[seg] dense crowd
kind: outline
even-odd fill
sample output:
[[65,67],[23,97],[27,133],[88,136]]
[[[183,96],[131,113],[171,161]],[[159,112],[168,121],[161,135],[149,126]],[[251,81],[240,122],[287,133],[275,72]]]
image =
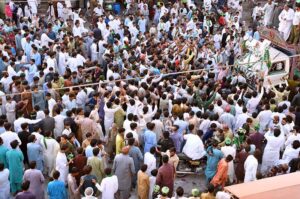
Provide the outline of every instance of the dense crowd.
[[[240,0],[168,1],[172,3],[126,0],[121,14],[103,9],[105,1],[86,0],[79,10],[72,9],[71,0],[49,3],[47,14],[40,14],[38,10],[39,2],[35,0],[20,3],[10,0],[5,7],[5,18],[1,19],[0,66],[0,199],[16,198],[21,199],[58,199],[97,198],[110,199],[114,198],[127,199],[134,193],[139,199],[168,198],[215,199],[230,198],[229,194],[223,191],[225,185],[254,181],[264,178],[299,171],[300,162],[300,77],[296,76],[279,85],[269,80],[267,87],[258,77],[255,88],[249,86],[247,76],[241,71],[235,69],[236,60],[244,53],[245,39],[261,41],[258,29],[261,25],[276,28],[288,43],[299,44],[300,26],[300,5],[278,4],[270,0],[262,6],[259,2],[253,7],[252,20],[243,23],[243,6]],[[206,191],[197,185],[191,190],[184,190],[182,186],[174,187],[174,183],[183,170],[196,173],[204,168]],[[190,162],[201,162],[197,165],[190,166]]]

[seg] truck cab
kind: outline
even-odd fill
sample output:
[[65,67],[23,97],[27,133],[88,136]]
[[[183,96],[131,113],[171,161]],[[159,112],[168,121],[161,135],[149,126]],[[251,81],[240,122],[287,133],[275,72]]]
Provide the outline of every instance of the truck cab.
[[246,48],[246,52],[237,61],[237,66],[235,69],[242,72],[248,83],[251,87],[255,88],[255,83],[256,85],[257,80],[263,80],[263,86],[269,86],[269,79],[274,86],[286,82],[283,78],[288,76],[290,72],[290,60],[289,55],[273,47],[271,41],[266,39],[261,42],[250,38],[245,43]]

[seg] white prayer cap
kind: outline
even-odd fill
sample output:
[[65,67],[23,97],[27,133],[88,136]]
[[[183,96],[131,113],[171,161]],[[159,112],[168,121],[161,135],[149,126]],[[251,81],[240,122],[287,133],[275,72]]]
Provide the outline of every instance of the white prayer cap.
[[115,18],[111,15],[109,15],[109,20],[113,20]]
[[88,196],[92,196],[93,194],[93,189],[91,187],[87,187],[89,188],[86,188],[84,192],[86,197]]
[[106,86],[106,90],[108,91],[112,91],[114,89],[110,86]]
[[244,41],[247,41],[249,39],[249,35],[247,34],[243,37]]
[[123,40],[124,42],[128,42],[129,41],[128,37],[124,37]]
[[231,198],[230,194],[227,194],[229,193],[219,191],[218,193],[217,191],[216,198],[217,199],[230,199]]

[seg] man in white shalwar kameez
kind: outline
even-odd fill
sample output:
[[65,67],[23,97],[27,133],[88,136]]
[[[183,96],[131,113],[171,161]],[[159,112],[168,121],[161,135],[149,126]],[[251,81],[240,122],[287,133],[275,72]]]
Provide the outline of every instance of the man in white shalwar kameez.
[[47,172],[48,176],[51,176],[53,170],[55,165],[56,156],[59,150],[59,144],[55,139],[51,138],[51,132],[45,132],[45,137],[41,140],[41,144],[43,148],[43,152],[45,163],[45,169],[48,173]]
[[54,7],[52,1],[50,6],[50,3],[47,11],[48,16],[48,20],[53,19],[55,19],[56,18],[55,13]]
[[63,76],[65,72],[67,66],[66,62],[67,64],[67,59],[68,55],[65,50],[65,48],[62,48],[60,52],[59,51],[58,62],[58,71],[59,75]]
[[12,148],[10,144],[12,141],[17,140],[20,146],[22,143],[17,133],[11,131],[12,129],[12,127],[10,123],[6,123],[5,125],[4,123],[5,132],[0,135],[1,139],[2,137],[3,142],[3,146],[9,149],[11,149]]
[[57,109],[56,112],[56,116],[53,117],[55,121],[54,136],[56,139],[59,136],[61,136],[64,129],[64,123],[65,115],[64,117],[61,113],[60,115],[60,109]]
[[246,122],[249,117],[249,113],[248,115],[247,110],[246,108],[243,108],[243,112],[237,116],[236,117],[236,121],[234,131],[235,131],[243,126]]
[[142,17],[138,22],[139,30],[144,34],[146,31],[146,24],[147,22],[144,16],[142,16]]
[[159,19],[167,13],[170,11],[165,7],[163,3],[161,3],[162,5],[160,9],[161,12],[160,13]]
[[[231,145],[231,139],[227,137],[225,140],[225,145],[227,146],[221,147],[221,150],[224,155],[224,157],[228,157],[226,156],[231,155],[234,159],[236,156],[236,149],[232,146]],[[230,183],[233,183],[234,182],[235,174],[233,161],[232,161],[228,163],[228,175]]]
[[53,109],[56,104],[56,102],[52,97],[50,93],[48,93],[47,92],[46,97],[48,104],[49,116],[52,117],[53,115]]
[[31,10],[31,14],[34,16],[36,16],[37,12],[37,8],[38,4],[36,0],[27,0],[30,10]]
[[263,173],[267,172],[270,168],[278,163],[280,154],[280,149],[283,144],[283,142],[280,129],[274,129],[273,134],[273,136],[270,130],[265,135],[265,139],[267,140],[267,144],[264,150],[262,161],[262,163],[261,172]]
[[95,40],[92,44],[90,48],[91,54],[91,61],[93,62],[98,60],[99,53],[98,44],[96,40]]
[[258,166],[258,162],[257,158],[253,155],[249,155],[246,160],[244,164],[245,175],[244,179],[244,183],[254,181],[256,180],[256,175]]
[[285,5],[283,10],[282,11],[279,16],[279,21],[280,21],[279,25],[278,30],[283,37],[286,41],[289,37],[292,27],[292,23],[294,16],[294,10],[288,7],[290,6],[286,5]]
[[16,119],[16,102],[13,100],[12,99],[9,95],[7,98],[7,103],[5,105],[6,117],[8,122],[10,123],[14,123],[14,122]]
[[56,164],[55,169],[60,172],[59,180],[65,182],[63,183],[67,184],[67,180],[69,169],[69,165],[66,154],[65,153],[65,149],[66,151],[67,147],[66,145],[62,145],[60,150],[57,154],[56,159]]
[[65,0],[65,4],[68,9],[71,9],[72,8],[71,1],[69,0]]
[[272,119],[272,110],[271,112],[270,107],[269,105],[265,105],[265,110],[261,111],[258,115],[257,117],[259,121],[260,127],[259,132],[261,133],[265,132],[264,131],[268,126]]
[[112,106],[111,102],[108,102],[104,107],[105,116],[104,118],[104,122],[105,132],[109,132],[109,129],[112,125],[114,121],[114,116],[115,112],[116,112],[122,107],[118,106],[114,107],[116,108],[112,108]]
[[239,5],[240,0],[228,0],[227,4],[229,8],[233,9],[237,9]]
[[105,171],[106,177],[102,180],[100,185],[94,181],[93,182],[97,184],[95,184],[97,188],[102,194],[102,198],[114,198],[114,196],[118,189],[118,179],[116,175],[112,175],[111,173],[111,169],[110,168],[106,168]]
[[292,131],[288,136],[285,142],[285,147],[291,146],[292,143],[296,140],[300,141],[300,134],[299,130],[297,126],[295,126]]
[[57,2],[57,6],[58,18],[64,18],[64,12],[63,14],[64,6],[61,2]]
[[212,7],[212,0],[204,0],[203,3],[203,5],[206,11],[209,11]]
[[272,0],[268,0],[268,1],[263,8],[264,12],[264,26],[268,26],[271,25],[273,16],[274,8],[275,8],[275,4]]
[[287,147],[286,148],[283,154],[282,158],[279,162],[278,164],[288,164],[292,159],[297,158],[298,158],[300,150],[300,141],[298,140],[296,140],[292,143],[293,144]]

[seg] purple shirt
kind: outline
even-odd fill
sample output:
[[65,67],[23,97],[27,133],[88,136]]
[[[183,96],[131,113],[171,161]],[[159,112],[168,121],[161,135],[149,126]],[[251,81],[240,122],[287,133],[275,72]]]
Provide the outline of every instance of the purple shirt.
[[250,134],[250,138],[253,144],[255,145],[256,149],[258,149],[262,150],[262,146],[264,138],[265,137],[261,134],[259,133],[255,133],[251,135]]
[[170,135],[170,137],[173,141],[174,145],[176,149],[176,152],[179,153],[180,153],[181,145],[183,140],[183,136],[177,132],[173,133]]

